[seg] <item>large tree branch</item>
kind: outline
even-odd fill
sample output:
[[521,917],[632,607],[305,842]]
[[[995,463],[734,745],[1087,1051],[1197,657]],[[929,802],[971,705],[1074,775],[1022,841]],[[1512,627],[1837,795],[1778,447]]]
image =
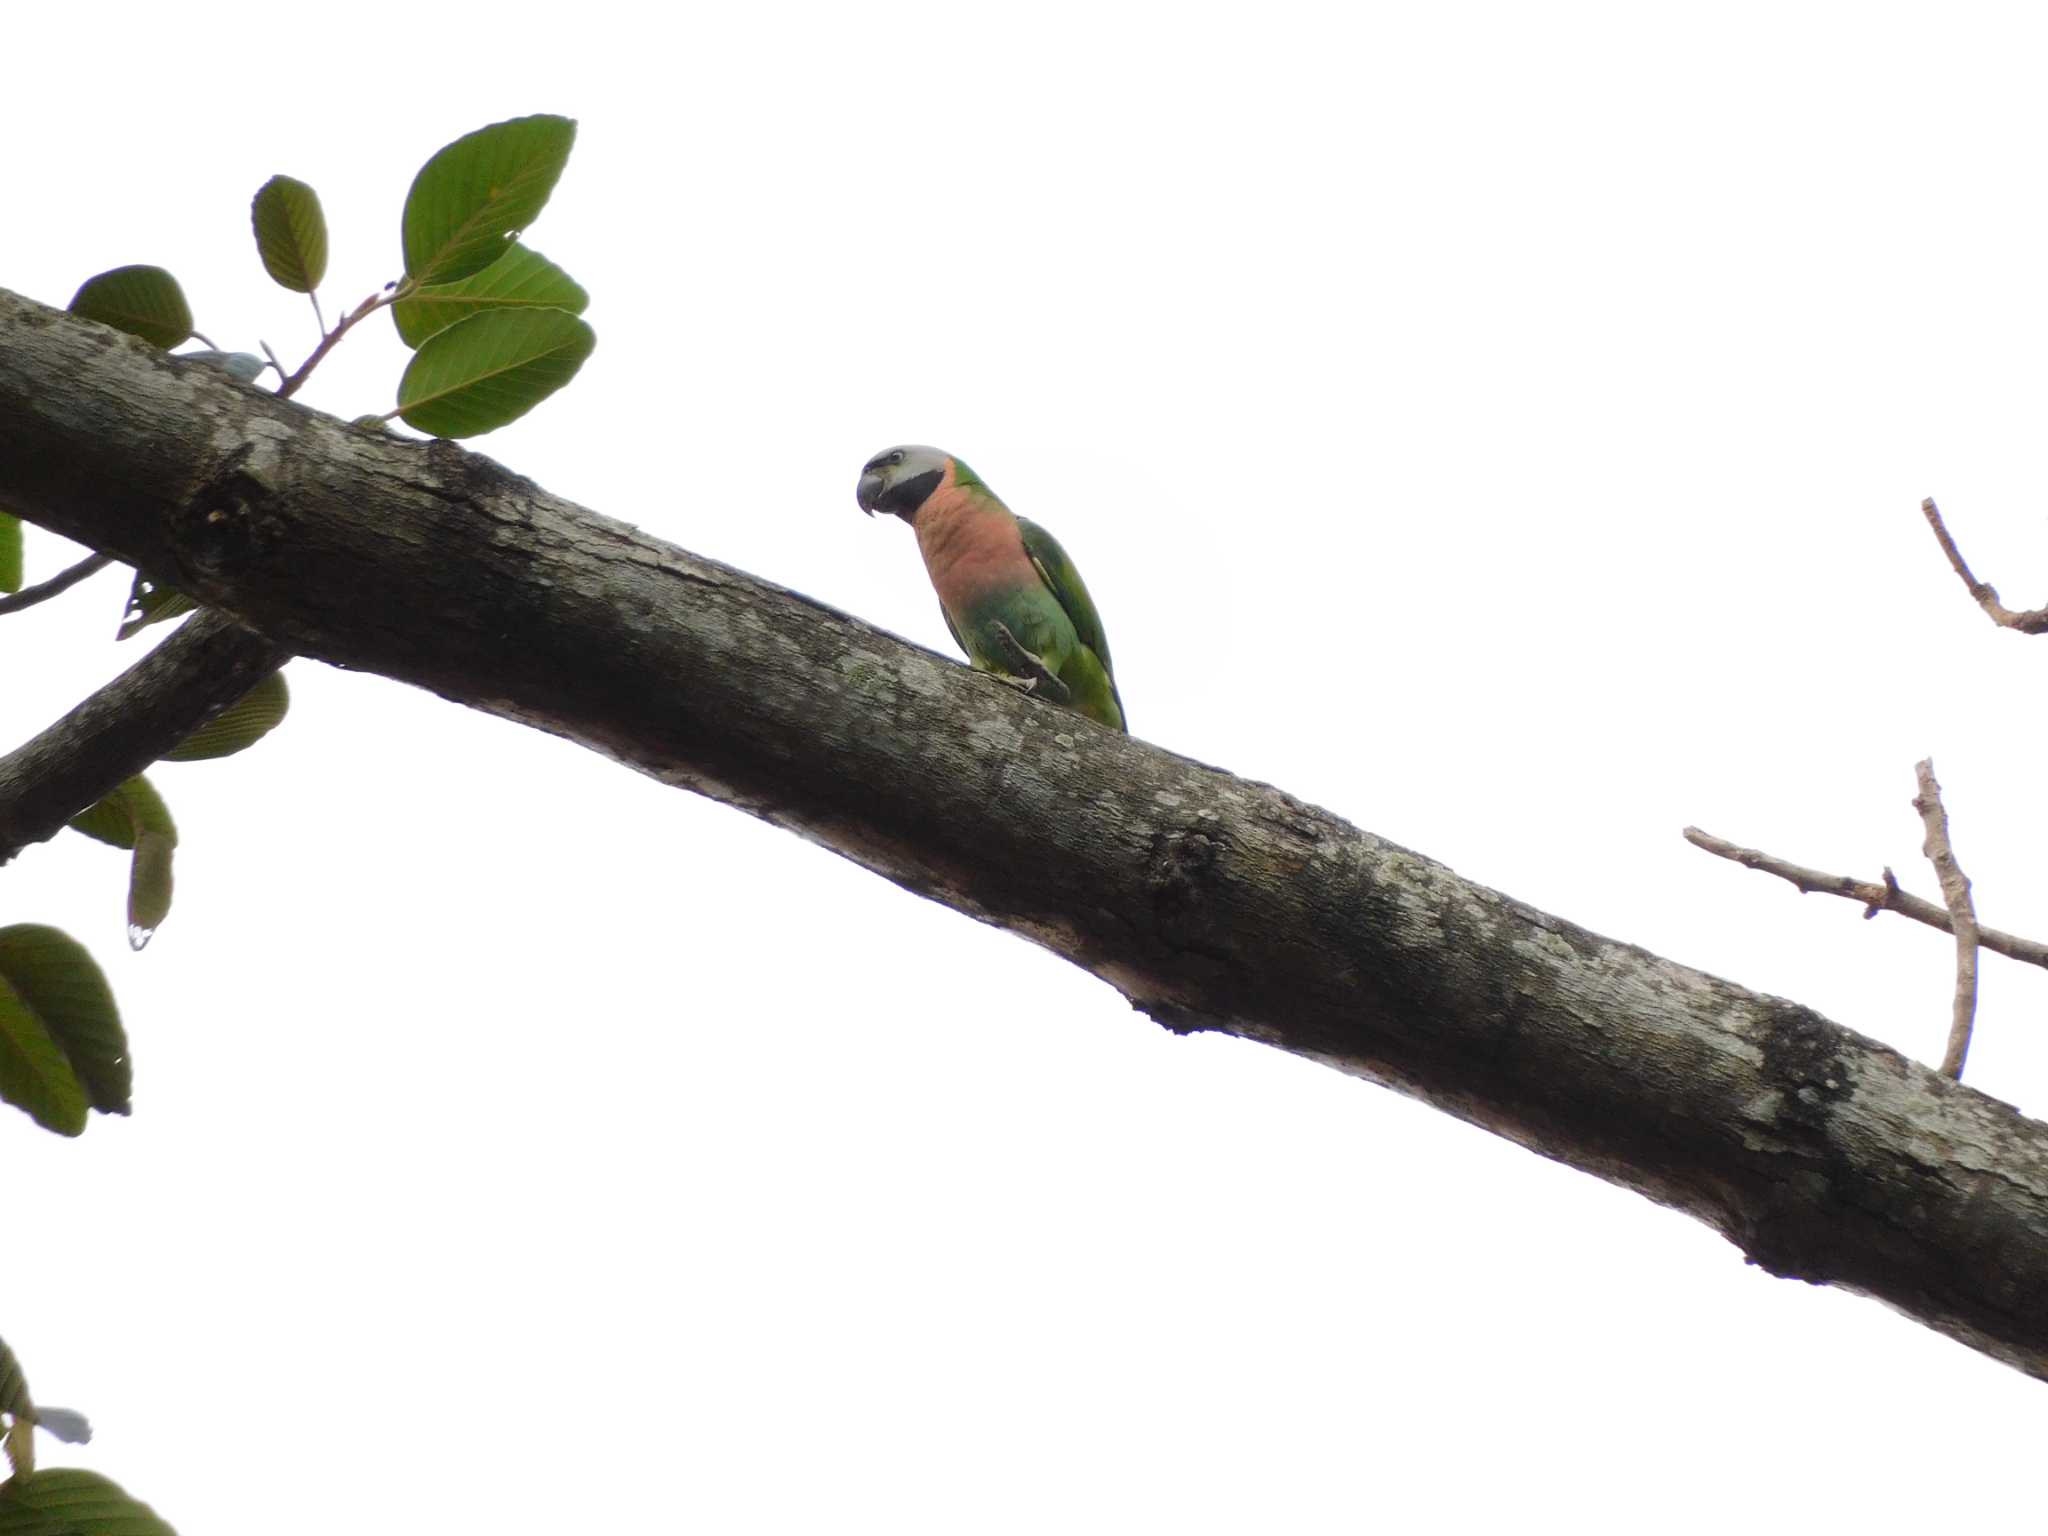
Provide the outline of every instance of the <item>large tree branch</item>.
[[584,743],[640,770],[785,826],[921,894],[1028,937],[1095,973],[1168,1028],[1237,1033],[1381,1082],[1705,1221],[1774,1273],[1856,1288],[2023,1369],[2048,1377],[2048,1128],[1795,1004],[1753,993],[1543,914],[1279,792],[1102,729],[825,607],[576,507],[463,450],[360,431],[0,293],[0,502],[143,568],[305,654],[394,677]]

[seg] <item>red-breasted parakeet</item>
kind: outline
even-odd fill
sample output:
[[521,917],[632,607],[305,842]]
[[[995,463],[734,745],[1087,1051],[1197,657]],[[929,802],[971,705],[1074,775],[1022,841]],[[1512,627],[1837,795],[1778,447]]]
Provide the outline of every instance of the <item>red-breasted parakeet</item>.
[[906,444],[876,455],[863,467],[856,498],[864,511],[894,514],[911,524],[950,632],[974,666],[1119,731],[1127,729],[1101,621],[1078,572],[1057,541],[1037,524],[1013,514],[965,464],[939,449]]

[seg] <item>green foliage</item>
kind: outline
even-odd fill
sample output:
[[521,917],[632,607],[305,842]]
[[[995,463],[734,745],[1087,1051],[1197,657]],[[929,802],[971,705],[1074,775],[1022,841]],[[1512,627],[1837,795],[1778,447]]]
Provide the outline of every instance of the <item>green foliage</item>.
[[23,1110],[44,1127],[67,1136],[77,1136],[85,1128],[88,1102],[84,1087],[47,1024],[11,983],[0,977],[0,1099]]
[[417,289],[393,303],[392,314],[400,337],[408,347],[417,348],[435,334],[485,308],[555,308],[579,315],[588,304],[589,294],[555,263],[523,244],[513,244],[495,263],[459,282]]
[[[517,240],[545,207],[575,141],[576,124],[563,116],[537,115],[496,123],[448,144],[420,168],[401,215],[405,273],[326,327],[317,298],[312,306],[322,336],[296,373],[277,361],[280,395],[291,396],[349,329],[388,305],[401,338],[415,353],[400,382],[398,411],[364,420],[383,431],[391,415],[435,436],[468,438],[516,419],[572,379],[595,347],[595,334],[580,317],[590,297],[566,272]],[[133,1083],[126,1034],[107,979],[85,948],[53,926],[26,923],[0,928],[0,1097],[51,1130],[76,1137],[94,1112],[129,1114]],[[33,1405],[19,1361],[0,1341],[0,1419],[13,1476],[0,1485],[0,1536],[175,1536],[153,1511],[95,1472],[34,1466],[35,1430],[83,1443],[91,1429],[82,1413]],[[178,280],[159,266],[131,265],[99,273],[78,287],[70,312],[118,328],[167,351],[197,336],[207,351],[183,354],[249,385],[269,366],[253,353],[220,350],[198,333]],[[129,938],[139,950],[169,912],[178,829],[150,780],[137,775],[70,820],[73,829],[130,853]],[[291,291],[313,294],[326,276],[330,240],[319,198],[309,184],[278,174],[257,189],[249,213],[259,256],[269,278]],[[240,753],[277,727],[290,709],[288,685],[274,672],[164,755],[165,761],[197,761]],[[186,594],[137,572],[116,638],[124,640],[197,607]],[[0,509],[0,594],[23,585],[22,523]]]
[[419,349],[400,382],[400,417],[418,431],[454,439],[482,434],[517,419],[571,379],[595,347],[595,333],[580,318],[560,309],[484,309],[431,336]]
[[69,821],[72,828],[98,840],[123,849],[133,849],[140,834],[147,830],[167,834],[175,841],[176,829],[165,803],[146,777],[138,776],[127,781]]
[[[565,116],[535,115],[492,124],[442,147],[415,175],[401,214],[405,274],[340,317],[294,374],[279,364],[281,395],[293,394],[346,331],[389,305],[401,338],[416,351],[400,382],[398,411],[366,419],[381,428],[393,415],[432,435],[468,438],[516,419],[569,381],[594,349],[595,334],[580,317],[590,297],[564,270],[517,240],[544,208],[573,148],[577,125]],[[125,1036],[104,978],[83,949],[54,929],[24,925],[0,931],[0,1096],[53,1128],[77,1135],[89,1110],[127,1113],[130,1095]],[[140,949],[171,909],[177,828],[150,780],[137,775],[70,820],[73,829],[130,852],[128,918],[130,943]],[[289,290],[311,294],[325,278],[330,239],[318,195],[309,184],[278,174],[256,190],[249,213],[259,256],[269,277]],[[170,349],[199,334],[177,279],[160,267],[134,264],[99,273],[78,287],[70,311]],[[289,710],[289,689],[274,673],[163,756],[165,761],[198,761],[240,753],[277,727]],[[197,607],[187,594],[137,572],[117,634],[124,640]],[[21,522],[0,510],[0,593],[20,590],[23,578]],[[265,364],[253,354],[220,350],[200,336],[206,351],[184,354],[252,384]],[[9,1361],[0,1345],[0,1417]],[[26,1447],[19,1424],[7,1434],[10,1447]]]
[[131,1497],[112,1481],[91,1471],[67,1468],[50,1468],[14,1477],[0,1487],[0,1536],[175,1536],[175,1531],[147,1505]]
[[240,699],[191,734],[184,741],[163,755],[163,761],[182,762],[224,757],[245,750],[282,722],[289,708],[289,693],[282,671],[270,673]]
[[33,1406],[23,1371],[12,1350],[0,1339],[0,1412],[18,1418],[32,1413]]
[[0,1341],[0,1416],[11,1420],[5,1432],[5,1453],[16,1477],[26,1477],[34,1472],[34,1430],[39,1428],[59,1439],[74,1444],[89,1443],[92,1431],[86,1416],[74,1410],[37,1405],[32,1401],[22,1367],[4,1341]]
[[193,334],[193,317],[177,280],[167,270],[146,264],[111,269],[86,280],[68,306],[70,313],[121,329],[165,350],[179,345]]
[[60,930],[41,924],[19,924],[0,929],[0,977],[40,1022],[62,1052],[92,1108],[102,1113],[129,1114],[132,1083],[126,1036],[109,984],[87,950]]
[[407,197],[402,220],[402,240],[406,275],[415,287],[457,282],[489,266],[503,255],[507,245],[539,215],[563,169],[577,131],[572,119],[537,114],[494,124],[458,139],[435,154],[417,174]]
[[[566,272],[517,239],[545,207],[574,143],[576,124],[563,116],[537,115],[493,124],[443,147],[416,174],[402,212],[404,275],[341,316],[330,331],[315,298],[321,340],[295,373],[277,362],[280,395],[291,396],[348,330],[387,305],[412,358],[399,384],[399,410],[365,420],[380,429],[396,414],[417,430],[445,437],[472,437],[515,420],[572,379],[595,347],[595,334],[580,317],[590,297]],[[53,926],[25,923],[0,928],[0,1098],[58,1134],[79,1136],[93,1113],[129,1114],[133,1080],[126,1033],[105,975],[84,947]],[[0,1341],[0,1439],[14,1474],[0,1485],[0,1536],[175,1536],[151,1509],[96,1472],[35,1467],[36,1429],[79,1444],[91,1436],[82,1413],[33,1405],[19,1361]],[[128,930],[131,946],[141,950],[171,909],[177,830],[163,799],[146,777],[137,775],[70,820],[76,831],[129,852]],[[253,385],[269,366],[255,354],[222,350],[195,331],[191,309],[175,277],[160,267],[134,264],[99,273],[79,286],[69,310],[169,350],[196,336],[207,350],[183,355]],[[278,174],[257,189],[249,213],[259,256],[269,278],[290,291],[313,294],[326,276],[330,240],[319,198],[309,184]],[[280,725],[291,703],[283,675],[274,672],[164,755],[164,761],[199,761],[242,752]],[[116,637],[124,640],[197,607],[186,594],[137,572]],[[0,508],[0,594],[20,591],[24,575],[22,521]]]
[[145,832],[138,836],[132,858],[128,906],[128,937],[131,948],[138,951],[145,947],[168,914],[173,896],[173,858],[176,839],[154,832]]
[[133,580],[126,608],[116,636],[117,640],[126,640],[150,625],[176,617],[195,609],[198,605],[176,589],[154,581],[138,571]]
[[318,196],[310,185],[279,174],[263,184],[252,201],[252,224],[261,262],[273,280],[290,291],[312,294],[324,278],[328,256],[328,236]]
[[168,914],[173,888],[172,861],[178,835],[165,803],[146,777],[136,776],[69,821],[72,828],[114,846],[132,850],[128,908],[129,941],[134,950],[143,948]]

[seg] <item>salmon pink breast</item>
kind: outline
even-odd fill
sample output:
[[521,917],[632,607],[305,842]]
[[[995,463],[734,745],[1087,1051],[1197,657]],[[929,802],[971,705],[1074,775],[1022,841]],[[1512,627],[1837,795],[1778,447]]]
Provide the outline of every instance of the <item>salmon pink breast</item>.
[[953,614],[963,614],[988,594],[1038,580],[1013,516],[997,502],[949,484],[933,495],[918,512],[914,524],[919,547],[940,602]]

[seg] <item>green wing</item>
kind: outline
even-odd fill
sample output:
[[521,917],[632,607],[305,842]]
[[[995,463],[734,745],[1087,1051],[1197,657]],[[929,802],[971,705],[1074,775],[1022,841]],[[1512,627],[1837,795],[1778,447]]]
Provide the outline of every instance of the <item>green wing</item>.
[[1098,613],[1077,570],[1055,538],[1040,526],[1025,518],[1018,516],[1017,521],[1026,550],[1041,578],[1065,610],[1080,640],[1094,651],[1106,671],[1111,670],[1111,658]]
[[972,655],[945,606],[941,603],[941,614],[949,633],[961,651],[972,659]]
[[1020,516],[1017,521],[1026,550],[1038,573],[1067,614],[1080,641],[1094,652],[1110,682],[1110,688],[1120,714],[1123,708],[1115,684],[1111,657],[1100,617],[1073,562],[1052,535],[1034,522]]

